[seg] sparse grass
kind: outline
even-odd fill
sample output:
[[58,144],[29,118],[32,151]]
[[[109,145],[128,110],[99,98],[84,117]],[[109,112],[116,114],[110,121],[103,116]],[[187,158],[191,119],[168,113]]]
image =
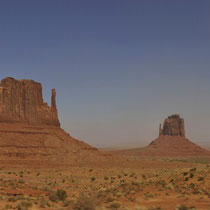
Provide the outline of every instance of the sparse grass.
[[[9,169],[10,174],[5,170],[0,170],[0,201],[5,203],[4,209],[7,203],[7,209],[31,209],[29,208],[39,209],[43,208],[50,209],[69,209],[84,210],[114,209],[118,209],[123,210],[135,208],[135,204],[138,204],[140,199],[142,204],[152,204],[144,210],[154,209],[161,209],[162,205],[166,199],[172,199],[177,205],[176,210],[183,210],[185,207],[192,210],[197,208],[197,201],[202,200],[204,204],[209,199],[210,175],[210,168],[203,164],[197,165],[188,163],[189,167],[166,169],[143,169],[143,167],[135,168],[109,168],[103,169],[95,167],[73,168],[66,170],[52,171],[46,170],[23,170],[21,171]],[[189,204],[192,200],[192,205],[195,207],[183,206],[187,200]],[[158,203],[157,207],[151,207],[154,200]],[[29,203],[28,207],[24,202]],[[193,199],[190,198],[193,194]],[[175,164],[173,162],[169,164]]]

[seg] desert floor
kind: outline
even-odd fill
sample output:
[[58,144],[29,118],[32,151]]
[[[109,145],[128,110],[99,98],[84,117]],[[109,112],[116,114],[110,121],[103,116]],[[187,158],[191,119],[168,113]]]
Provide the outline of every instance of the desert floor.
[[122,159],[118,157],[115,161],[88,166],[74,166],[56,167],[48,165],[42,165],[41,170],[38,166],[32,168],[27,165],[20,165],[18,161],[16,166],[12,166],[5,161],[0,161],[1,166],[0,173],[0,209],[69,209],[84,210],[117,209],[152,210],[163,209],[167,210],[174,209],[184,210],[189,209],[210,209],[210,158],[204,157],[187,157],[183,158],[179,157],[174,158],[164,157],[127,157]]

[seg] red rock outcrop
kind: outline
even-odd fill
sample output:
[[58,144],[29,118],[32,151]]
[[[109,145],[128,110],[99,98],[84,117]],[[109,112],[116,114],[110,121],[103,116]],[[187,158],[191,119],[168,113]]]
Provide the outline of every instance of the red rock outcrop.
[[95,148],[81,141],[76,140],[63,130],[60,127],[56,104],[56,93],[55,89],[52,89],[51,102],[51,107],[43,101],[42,94],[42,88],[41,84],[32,80],[18,80],[8,77],[1,81],[0,86],[0,158],[1,164],[8,166],[9,165],[27,165],[27,167],[48,167],[51,163],[56,166],[67,165],[73,165],[94,163],[100,161],[105,161],[108,159],[104,155]]
[[15,123],[21,123],[41,125],[49,125],[60,126],[59,119],[58,121],[58,116],[56,104],[56,93],[54,88],[52,91],[52,102],[51,107],[43,101],[42,94],[42,85],[39,83],[32,80],[17,80],[11,77],[7,77],[1,81],[0,86],[0,122]]
[[182,118],[177,114],[169,116],[167,119],[166,118],[163,125],[163,129],[161,129],[161,123],[160,125],[159,132],[159,136],[163,135],[178,136],[183,136],[183,137],[185,136],[184,119]]
[[163,128],[162,130],[161,125],[160,123],[159,132],[159,137],[152,141],[148,146],[141,148],[132,149],[128,150],[120,151],[118,153],[126,155],[153,156],[210,156],[210,151],[208,151],[202,148],[189,140],[185,137],[184,120],[185,119],[181,118],[178,114],[170,116],[164,121]]

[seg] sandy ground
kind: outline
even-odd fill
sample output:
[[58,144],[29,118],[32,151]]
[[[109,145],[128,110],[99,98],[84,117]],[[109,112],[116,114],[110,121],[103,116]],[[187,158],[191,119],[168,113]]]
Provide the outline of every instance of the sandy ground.
[[105,209],[122,209],[147,210],[164,209],[168,210],[173,209],[201,209],[206,210],[210,209],[210,159],[206,157],[197,158],[189,157],[186,158],[176,157],[171,158],[167,157],[129,157],[122,159],[118,156],[110,162],[102,163],[97,165],[63,166],[58,167],[54,165],[46,164],[39,164],[31,166],[27,162],[17,162],[16,166],[13,162],[1,161],[0,180],[0,209],[76,209],[80,210]]

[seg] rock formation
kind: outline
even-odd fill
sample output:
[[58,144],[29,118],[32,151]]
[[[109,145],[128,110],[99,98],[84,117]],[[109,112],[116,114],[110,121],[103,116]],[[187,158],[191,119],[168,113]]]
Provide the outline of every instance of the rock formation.
[[21,123],[43,125],[49,125],[60,126],[59,119],[58,121],[58,116],[56,104],[56,93],[54,88],[52,91],[52,102],[51,107],[43,101],[42,94],[42,85],[39,83],[32,80],[17,80],[11,77],[7,77],[1,81],[0,86],[0,122],[17,123]]
[[8,166],[8,164],[12,165],[23,164],[32,167],[36,164],[37,167],[48,167],[50,163],[57,165],[82,164],[87,164],[101,160],[103,161],[107,159],[106,157],[95,148],[81,141],[76,140],[63,130],[60,127],[56,104],[56,93],[55,89],[52,89],[51,103],[51,107],[43,101],[42,94],[42,88],[41,84],[32,80],[18,80],[8,77],[1,81],[0,86],[0,157],[1,165],[4,164]]
[[163,135],[178,136],[183,136],[183,137],[185,136],[184,119],[182,118],[177,114],[169,116],[167,119],[166,118],[163,125],[163,129],[161,129],[161,123],[160,125],[159,132],[159,136]]
[[162,129],[160,123],[159,130],[159,137],[154,140],[147,146],[143,148],[139,148],[135,149],[121,151],[118,153],[122,154],[129,155],[135,156],[133,155],[146,156],[210,156],[210,151],[208,151],[204,149],[192,142],[186,138],[185,139],[184,119],[182,118],[177,114],[169,116],[164,122],[163,127]]

